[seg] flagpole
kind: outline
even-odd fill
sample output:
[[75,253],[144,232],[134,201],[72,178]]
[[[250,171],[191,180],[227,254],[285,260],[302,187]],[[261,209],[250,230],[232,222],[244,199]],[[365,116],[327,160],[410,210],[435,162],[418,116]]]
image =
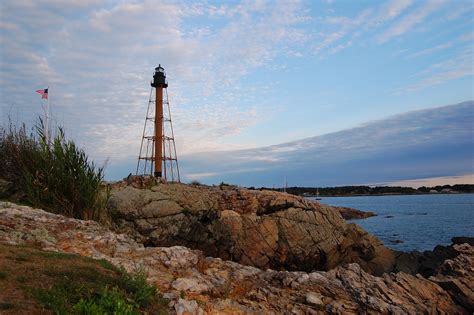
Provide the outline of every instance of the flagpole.
[[49,86],[48,84],[47,90],[48,94],[47,95],[47,102],[46,115],[45,128],[46,126],[45,136],[46,142],[49,147],[49,113],[50,107],[49,90]]

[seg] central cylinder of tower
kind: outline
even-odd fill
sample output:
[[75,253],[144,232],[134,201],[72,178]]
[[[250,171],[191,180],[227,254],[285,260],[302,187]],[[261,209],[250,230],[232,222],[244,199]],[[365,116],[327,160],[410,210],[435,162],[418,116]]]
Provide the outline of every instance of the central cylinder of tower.
[[155,68],[155,72],[151,84],[156,90],[155,109],[155,127],[154,125],[155,133],[154,162],[154,176],[161,178],[163,169],[163,145],[164,141],[163,126],[164,121],[163,116],[163,89],[168,87],[166,79],[166,75],[163,68],[159,64],[159,66]]
[[154,177],[162,177],[163,155],[163,87],[156,87],[155,118],[155,158]]

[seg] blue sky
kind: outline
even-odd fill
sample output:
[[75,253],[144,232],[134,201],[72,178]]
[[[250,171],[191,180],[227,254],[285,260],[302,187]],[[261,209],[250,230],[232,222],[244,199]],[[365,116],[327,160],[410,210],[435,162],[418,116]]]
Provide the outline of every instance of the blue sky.
[[153,69],[159,62],[166,67],[179,156],[190,161],[195,153],[259,148],[327,134],[356,127],[394,115],[420,109],[432,109],[473,99],[473,73],[474,5],[472,1],[417,1],[407,0],[385,1],[198,1],[111,1],[7,0],[0,3],[0,113],[4,124],[9,116],[15,121],[32,122],[41,112],[41,101],[34,91],[49,85],[54,122],[64,125],[68,133],[99,163],[109,159],[110,178],[126,176],[138,153]]

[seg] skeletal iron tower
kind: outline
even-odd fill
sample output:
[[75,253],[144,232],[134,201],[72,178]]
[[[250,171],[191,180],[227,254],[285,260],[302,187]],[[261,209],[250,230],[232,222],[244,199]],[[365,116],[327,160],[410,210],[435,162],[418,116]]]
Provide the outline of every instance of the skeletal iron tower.
[[150,175],[165,181],[180,182],[180,176],[173,129],[169,100],[167,89],[168,85],[164,68],[159,65],[155,70],[151,84],[150,96],[146,115],[136,173],[138,175]]

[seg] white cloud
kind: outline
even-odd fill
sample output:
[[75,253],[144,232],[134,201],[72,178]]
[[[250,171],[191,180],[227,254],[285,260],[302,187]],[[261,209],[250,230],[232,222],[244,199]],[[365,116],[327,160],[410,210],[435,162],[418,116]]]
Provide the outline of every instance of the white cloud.
[[424,21],[426,17],[443,6],[446,2],[446,0],[429,0],[423,5],[418,8],[412,12],[406,15],[399,21],[393,25],[381,35],[379,36],[378,41],[382,43],[386,42],[392,38],[400,36],[405,33],[411,30],[415,26]]
[[452,47],[454,43],[452,42],[448,42],[446,43],[440,44],[433,47],[424,49],[415,53],[411,54],[406,57],[410,58],[414,58],[431,54],[438,51],[446,49]]
[[[17,95],[19,103],[29,104],[36,101],[34,93],[28,93],[49,83],[53,108],[75,135],[90,148],[91,156],[129,157],[138,153],[152,70],[159,63],[164,64],[168,73],[172,110],[180,152],[192,152],[196,150],[213,150],[238,147],[226,143],[226,139],[258,121],[260,113],[259,105],[264,94],[255,96],[245,94],[240,82],[248,73],[269,63],[274,57],[292,51],[298,55],[300,45],[307,39],[299,27],[307,18],[298,1],[267,2],[262,1],[220,5],[210,5],[205,2],[191,5],[174,2],[139,1],[114,3],[93,1],[64,2],[50,0],[46,1],[2,1],[2,24],[0,60],[1,95]],[[187,21],[198,16],[203,26],[190,26]]]
[[396,93],[402,93],[411,92],[442,84],[449,81],[465,77],[473,77],[474,70],[472,61],[474,57],[474,50],[469,44],[455,56],[437,63],[431,65],[422,71],[416,74],[416,77],[422,77],[415,82],[405,87],[400,88],[396,90]]
[[426,178],[410,180],[396,181],[398,182],[383,183],[383,185],[397,186],[418,188],[423,186],[428,187],[433,187],[439,185],[448,185],[465,184],[469,184],[474,185],[474,174],[468,174],[470,175],[454,176],[448,176],[440,177]]
[[469,31],[471,32],[468,32],[464,34],[459,37],[460,40],[470,42],[474,41],[474,31]]
[[330,54],[335,54],[350,47],[359,40],[362,34],[372,32],[398,17],[412,5],[413,0],[392,0],[375,7],[363,10],[356,17],[340,16],[329,16],[322,19],[322,26],[328,25],[333,27],[329,31],[321,32],[316,35],[320,42],[315,46],[314,51],[317,55],[323,52],[327,48]]
[[403,11],[413,3],[413,0],[393,0],[389,2],[388,2],[386,6],[382,9],[383,14],[381,14],[382,18],[385,17],[384,21],[385,20],[389,20],[394,18],[401,14]]

